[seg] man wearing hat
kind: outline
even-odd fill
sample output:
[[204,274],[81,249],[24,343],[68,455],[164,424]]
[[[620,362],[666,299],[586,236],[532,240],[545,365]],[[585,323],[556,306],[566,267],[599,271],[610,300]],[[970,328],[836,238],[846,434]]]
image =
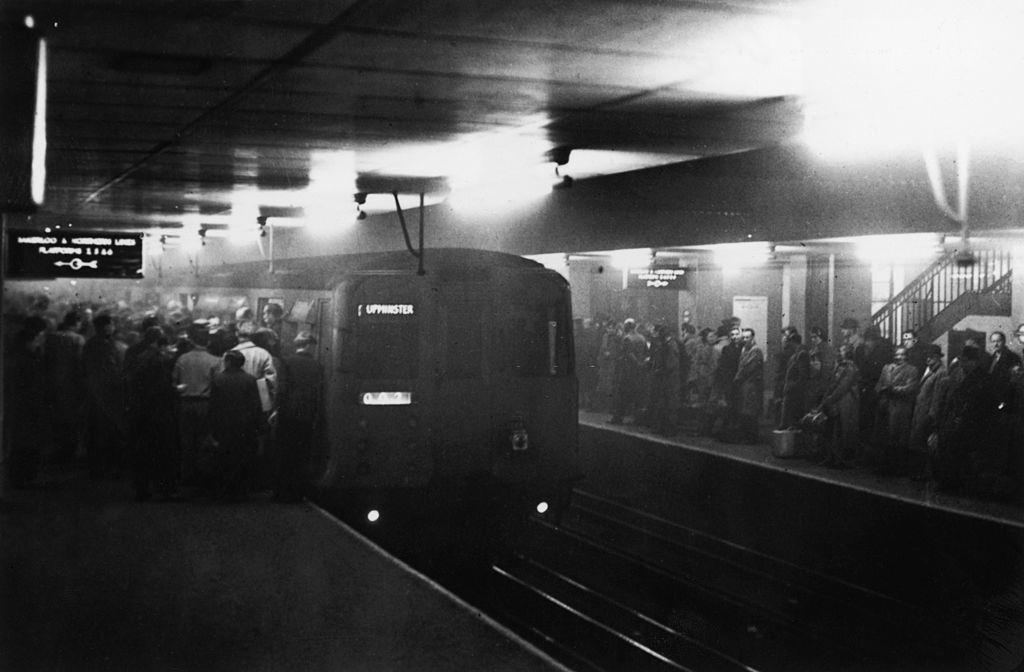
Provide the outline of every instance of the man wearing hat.
[[924,480],[932,478],[929,455],[928,438],[937,431],[943,412],[942,404],[945,399],[948,386],[948,374],[943,362],[943,353],[941,347],[935,344],[925,346],[925,365],[916,399],[912,418],[909,451],[909,475],[916,480]]
[[307,474],[303,471],[317,436],[316,430],[320,419],[322,369],[315,357],[316,339],[309,331],[301,331],[294,340],[296,349],[294,354],[284,358],[278,376],[279,390],[277,398],[278,408],[272,424],[276,424],[278,463],[275,497],[283,501],[297,501],[301,496]]

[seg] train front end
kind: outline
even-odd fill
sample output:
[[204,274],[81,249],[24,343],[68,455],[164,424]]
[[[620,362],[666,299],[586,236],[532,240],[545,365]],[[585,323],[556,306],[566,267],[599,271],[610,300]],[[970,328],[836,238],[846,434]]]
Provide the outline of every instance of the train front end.
[[344,494],[371,524],[387,517],[527,515],[556,516],[566,504],[576,472],[578,424],[570,293],[564,278],[522,259],[523,264],[504,266],[459,265],[437,266],[424,275],[402,272],[351,273],[335,290],[334,364],[327,381],[328,454],[325,485]]

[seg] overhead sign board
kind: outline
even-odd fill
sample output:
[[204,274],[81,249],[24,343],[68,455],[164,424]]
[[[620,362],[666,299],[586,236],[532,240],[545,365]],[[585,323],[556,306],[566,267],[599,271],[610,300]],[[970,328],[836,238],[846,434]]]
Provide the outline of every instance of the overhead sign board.
[[689,269],[677,267],[656,267],[654,268],[639,268],[629,269],[627,287],[638,289],[662,289],[679,291],[687,289],[686,275]]
[[7,237],[6,252],[8,256],[7,273],[10,278],[50,278],[61,277],[84,278],[120,278],[137,279],[143,277],[143,234],[135,233],[130,234],[89,231],[44,233],[37,231],[9,230]]

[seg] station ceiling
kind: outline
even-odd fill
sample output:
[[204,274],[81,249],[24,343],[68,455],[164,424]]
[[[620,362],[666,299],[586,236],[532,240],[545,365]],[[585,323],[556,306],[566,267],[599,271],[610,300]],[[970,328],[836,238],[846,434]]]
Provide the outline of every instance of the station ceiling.
[[356,192],[451,191],[522,174],[549,173],[567,157],[560,174],[587,177],[762,148],[790,139],[801,127],[798,6],[789,0],[475,0],[467,3],[448,0],[7,0],[0,8],[4,22],[18,22],[30,14],[48,44],[48,152],[45,202],[31,218],[39,226],[63,222],[126,229],[173,228],[189,217],[212,221],[234,216],[309,216],[313,197],[352,210]]

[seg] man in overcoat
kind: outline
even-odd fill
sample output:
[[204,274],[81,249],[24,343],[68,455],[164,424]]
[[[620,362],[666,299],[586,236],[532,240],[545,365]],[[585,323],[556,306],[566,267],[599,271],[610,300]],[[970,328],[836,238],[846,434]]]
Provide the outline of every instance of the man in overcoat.
[[739,421],[739,443],[757,443],[759,438],[758,423],[762,411],[763,401],[763,391],[764,357],[762,349],[756,344],[755,330],[745,327],[742,331],[742,341],[743,347],[734,381],[737,386],[737,413]]

